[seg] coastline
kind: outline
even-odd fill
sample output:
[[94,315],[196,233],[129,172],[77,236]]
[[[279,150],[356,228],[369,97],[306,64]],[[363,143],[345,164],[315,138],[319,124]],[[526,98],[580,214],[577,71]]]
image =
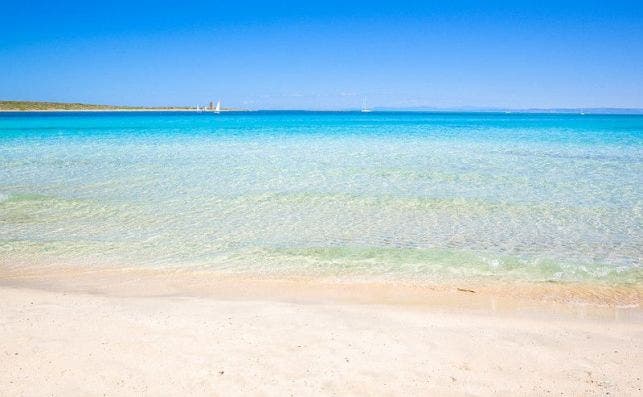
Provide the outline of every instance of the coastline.
[[[199,272],[117,269],[89,270],[60,268],[58,272],[1,274],[0,283],[1,310],[0,351],[5,356],[0,367],[0,382],[6,395],[37,395],[44,389],[49,393],[73,395],[102,392],[108,395],[228,395],[339,394],[540,395],[551,393],[566,395],[633,395],[640,393],[642,365],[636,354],[641,350],[641,308],[568,301],[568,294],[579,286],[556,286],[560,299],[538,300],[548,294],[537,288],[528,293],[522,284],[523,296],[501,295],[499,286],[466,283],[459,289],[454,285],[416,285],[336,282],[295,279],[258,279]],[[635,285],[631,299],[640,300],[640,288]]]
[[144,297],[170,295],[231,300],[259,300],[298,303],[385,304],[435,309],[464,309],[485,312],[511,311],[528,309],[538,313],[565,313],[575,316],[579,312],[611,316],[619,316],[615,312],[633,314],[643,321],[643,310],[640,306],[643,288],[640,284],[617,284],[590,282],[531,282],[518,280],[478,279],[469,278],[442,280],[383,279],[351,277],[345,278],[314,276],[279,276],[266,274],[225,272],[199,267],[187,268],[157,268],[148,266],[96,265],[51,265],[43,268],[6,266],[0,270],[0,286],[124,297]]
[[[156,109],[152,108],[146,109],[138,109],[118,108],[116,109],[42,109],[36,110],[4,109],[0,109],[0,113],[52,113],[63,112],[67,113],[80,112],[184,112],[207,113],[216,113],[211,110],[197,110],[193,108],[162,108]],[[218,113],[233,112],[239,112],[244,110],[229,109],[225,110],[221,109]]]

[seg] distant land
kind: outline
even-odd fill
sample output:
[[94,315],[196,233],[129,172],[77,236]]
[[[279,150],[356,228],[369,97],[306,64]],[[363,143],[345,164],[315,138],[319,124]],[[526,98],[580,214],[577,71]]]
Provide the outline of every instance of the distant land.
[[102,105],[78,103],[48,102],[34,101],[0,101],[0,110],[7,111],[53,111],[62,110],[66,111],[83,110],[111,111],[120,110],[129,110],[133,111],[140,110],[187,110],[195,108],[181,107],[153,107],[131,106]]
[[[195,111],[196,107],[178,106],[168,106],[156,107],[134,106],[107,105],[76,103],[53,102],[37,101],[0,101],[0,111]],[[232,111],[241,109],[221,108],[221,111]],[[206,105],[200,108],[204,110]]]
[[[0,101],[0,111],[192,111],[197,110],[192,106],[164,106],[158,107],[109,105],[76,103],[37,101]],[[532,108],[521,109],[499,108],[466,107],[450,108],[418,107],[400,108],[391,108],[375,107],[370,110],[377,112],[474,112],[485,113],[540,113],[553,114],[557,113],[566,114],[643,114],[643,109],[639,108]],[[247,109],[225,108],[220,111],[243,111]],[[343,110],[327,110],[330,111],[359,111],[359,109],[345,109]],[[291,109],[297,111],[305,111],[305,109]],[[260,109],[265,112],[272,109]],[[281,112],[289,109],[280,109]]]

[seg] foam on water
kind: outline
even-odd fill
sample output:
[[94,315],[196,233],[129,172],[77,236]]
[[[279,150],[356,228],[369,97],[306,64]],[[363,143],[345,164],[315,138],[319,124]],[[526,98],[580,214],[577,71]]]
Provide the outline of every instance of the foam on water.
[[0,266],[34,266],[105,263],[138,266],[208,267],[222,271],[260,274],[429,279],[465,277],[565,281],[641,282],[642,239],[643,116],[546,115],[286,113],[230,114],[0,114]]

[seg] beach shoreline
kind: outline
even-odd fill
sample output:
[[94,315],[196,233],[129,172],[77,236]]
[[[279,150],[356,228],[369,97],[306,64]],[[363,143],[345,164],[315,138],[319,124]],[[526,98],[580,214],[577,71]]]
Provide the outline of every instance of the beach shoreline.
[[640,392],[641,364],[636,355],[641,348],[641,308],[633,307],[530,300],[526,297],[492,296],[494,288],[471,290],[450,285],[415,287],[396,285],[316,282],[300,280],[265,280],[234,277],[205,277],[203,273],[114,270],[93,271],[1,276],[0,293],[2,308],[0,383],[5,395],[79,394],[134,395],[239,395],[256,394],[359,395],[426,394],[453,395],[540,395],[550,393],[561,395],[634,395]]
[[231,300],[260,300],[295,303],[384,304],[443,309],[462,309],[499,312],[510,312],[532,308],[536,313],[551,311],[572,314],[578,309],[584,313],[610,313],[614,311],[634,313],[643,320],[643,311],[640,306],[643,287],[639,284],[617,284],[594,282],[539,282],[514,280],[462,278],[435,280],[416,280],[359,276],[330,276],[267,274],[230,272],[200,267],[170,267],[107,265],[52,265],[42,267],[6,266],[0,270],[0,286],[103,295],[119,297],[182,296]]

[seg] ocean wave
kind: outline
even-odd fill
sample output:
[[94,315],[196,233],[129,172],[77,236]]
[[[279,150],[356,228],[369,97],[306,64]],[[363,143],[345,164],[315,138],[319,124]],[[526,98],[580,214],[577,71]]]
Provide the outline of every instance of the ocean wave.
[[[640,284],[643,280],[643,268],[638,264],[627,266],[615,266],[603,263],[575,262],[536,257],[527,258],[462,250],[361,247],[343,247],[273,248],[254,248],[235,250],[204,257],[192,258],[190,262],[183,265],[187,268],[194,265],[215,270],[236,273],[290,277],[291,276],[334,277],[353,279],[378,279],[416,281],[444,281],[462,279],[539,282],[592,282],[623,285]],[[170,260],[164,263],[178,264]]]

